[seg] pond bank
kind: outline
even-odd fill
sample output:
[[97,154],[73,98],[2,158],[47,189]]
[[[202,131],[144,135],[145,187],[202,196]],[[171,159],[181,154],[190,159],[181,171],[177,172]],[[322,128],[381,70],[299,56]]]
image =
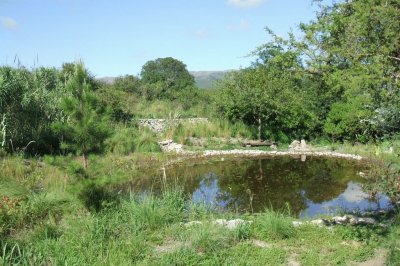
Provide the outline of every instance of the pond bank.
[[342,153],[326,151],[314,151],[310,150],[298,151],[272,151],[250,150],[245,150],[235,149],[233,150],[208,150],[204,151],[203,156],[208,156],[231,155],[255,156],[305,156],[316,156],[323,157],[340,158],[356,160],[361,160],[364,158],[359,155]]

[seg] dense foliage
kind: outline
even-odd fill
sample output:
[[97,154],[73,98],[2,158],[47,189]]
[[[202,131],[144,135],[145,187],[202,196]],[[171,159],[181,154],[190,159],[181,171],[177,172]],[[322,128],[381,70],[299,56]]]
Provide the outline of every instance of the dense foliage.
[[171,57],[159,58],[155,60],[148,61],[142,68],[141,75],[142,83],[145,85],[144,90],[148,99],[158,99],[165,98],[174,99],[178,98],[180,94],[185,93],[185,90],[193,90],[195,85],[194,78],[186,68],[186,65],[180,61]]
[[[270,29],[271,41],[254,50],[256,60],[250,67],[229,73],[213,90],[199,90],[184,63],[171,57],[152,60],[145,64],[139,77],[128,75],[119,77],[112,83],[101,83],[80,63],[65,63],[59,68],[32,68],[0,66],[0,265],[72,264],[77,265],[123,265],[128,264],[155,265],[240,264],[269,265],[300,264],[305,265],[350,264],[364,262],[377,253],[381,261],[387,260],[388,265],[400,265],[400,216],[398,212],[383,213],[378,219],[386,226],[367,225],[359,227],[345,226],[332,227],[328,230],[307,224],[301,227],[293,227],[293,219],[284,214],[267,210],[256,215],[239,215],[235,213],[215,213],[204,205],[194,204],[180,191],[168,190],[164,178],[175,178],[160,170],[177,158],[160,153],[158,142],[162,139],[172,139],[191,151],[239,148],[243,138],[269,138],[285,144],[296,138],[330,140],[349,143],[330,143],[329,148],[340,152],[370,156],[388,163],[370,171],[366,176],[371,182],[365,187],[372,199],[382,191],[398,204],[400,197],[399,151],[400,109],[400,5],[398,0],[345,0],[330,6],[322,6],[314,21],[299,25],[303,35],[298,39],[291,33],[287,39],[276,36]],[[182,123],[158,135],[137,125],[137,118],[174,118],[209,117],[210,123],[202,124]],[[236,217],[254,221],[231,230],[216,226],[213,219]],[[147,182],[163,182],[159,196],[137,192],[145,175]],[[239,185],[227,189],[242,196],[244,192]],[[260,165],[245,170],[252,173],[263,170]],[[324,179],[329,189],[335,190],[339,187]],[[323,193],[310,196],[323,203]],[[183,226],[187,221],[200,221],[192,226]],[[248,199],[252,208],[253,195],[250,190]],[[387,249],[388,254],[379,256],[381,248]],[[237,168],[230,177],[238,179]],[[292,184],[299,187],[298,180],[293,179]],[[282,197],[280,206],[289,201]],[[105,152],[105,157],[91,154]],[[324,177],[325,168],[317,170]],[[380,142],[366,145],[357,142]],[[249,178],[243,182],[258,183]],[[83,156],[83,168],[80,161],[79,155]]]
[[51,152],[58,148],[58,139],[51,130],[50,126],[53,121],[65,119],[59,104],[61,98],[65,92],[65,88],[63,84],[63,77],[58,70],[51,68],[40,68],[30,71],[24,68],[13,68],[6,66],[0,67],[0,116],[1,148],[6,150],[13,151],[23,150],[35,152]]
[[[252,67],[238,72],[227,78],[221,85],[224,97],[219,102],[220,109],[229,119],[239,119],[250,125],[256,124],[256,120],[265,122],[264,136],[273,138],[275,134],[271,134],[272,129],[279,130],[286,136],[313,138],[322,134],[335,140],[366,141],[379,139],[387,135],[398,134],[400,127],[400,90],[399,86],[400,64],[400,9],[398,1],[368,0],[349,0],[329,6],[322,6],[315,20],[307,24],[300,24],[303,36],[299,41],[290,33],[288,39],[279,38],[269,31],[272,41],[258,48],[255,53],[258,58]],[[296,106],[288,95],[293,97],[301,103]],[[290,113],[282,113],[281,108],[287,108]],[[261,76],[269,78],[257,83]]]
[[[160,117],[167,118],[202,116],[224,118],[234,124],[247,125],[255,138],[268,138],[283,142],[301,138],[309,139],[326,138],[336,141],[364,142],[380,140],[398,134],[400,129],[400,90],[399,86],[400,68],[400,13],[398,1],[369,0],[365,1],[352,0],[321,7],[314,22],[299,24],[303,35],[297,38],[291,33],[286,39],[275,35],[271,30],[267,29],[272,41],[258,47],[253,53],[257,58],[250,67],[229,73],[212,92],[198,89],[185,64],[179,60],[169,57],[150,60],[143,67],[139,77],[128,75],[119,77],[111,84],[101,83],[85,70],[85,86],[89,87],[85,96],[73,95],[71,88],[77,73],[75,63],[64,63],[60,69],[42,67],[30,70],[20,67],[15,68],[7,66],[0,67],[0,148],[9,152],[22,150],[35,154],[81,151],[78,147],[59,145],[69,142],[74,134],[72,128],[63,131],[53,125],[64,125],[65,129],[73,120],[78,121],[71,105],[87,101],[88,111],[81,121],[83,125],[87,119],[97,124],[110,115],[112,125],[108,128],[131,128],[136,131],[133,121],[139,117],[154,118]],[[107,134],[101,134],[100,144]],[[92,117],[89,113],[96,113],[97,118]],[[101,150],[100,146],[89,150]],[[73,99],[69,103],[65,99]]]

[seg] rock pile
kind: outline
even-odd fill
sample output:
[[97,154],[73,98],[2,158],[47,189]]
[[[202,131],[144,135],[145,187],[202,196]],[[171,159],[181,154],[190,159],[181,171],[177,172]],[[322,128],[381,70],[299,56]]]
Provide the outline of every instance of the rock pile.
[[341,225],[350,225],[354,226],[361,225],[375,225],[383,227],[386,227],[387,225],[380,223],[378,223],[375,219],[366,217],[357,217],[353,215],[345,215],[343,216],[337,216],[333,217],[330,219],[317,219],[306,222],[298,221],[293,221],[293,226],[297,227],[305,224],[309,224],[319,226]]
[[168,140],[167,140],[159,142],[157,143],[159,144],[162,151],[165,152],[171,152],[182,153],[184,152],[182,143],[180,144],[173,142],[174,141],[170,139]]
[[246,150],[234,149],[232,150],[208,150],[204,151],[203,155],[204,157],[211,156],[229,155],[248,156],[250,157],[255,156],[299,156],[303,155],[310,156],[320,156],[325,157],[340,158],[356,160],[360,160],[364,159],[361,156],[353,154],[347,154],[327,151],[323,152],[305,150],[305,151],[298,150],[280,151],[273,151],[251,150]]
[[289,150],[292,151],[305,151],[310,149],[311,148],[307,145],[305,140],[297,141],[299,140],[294,140],[289,146]]

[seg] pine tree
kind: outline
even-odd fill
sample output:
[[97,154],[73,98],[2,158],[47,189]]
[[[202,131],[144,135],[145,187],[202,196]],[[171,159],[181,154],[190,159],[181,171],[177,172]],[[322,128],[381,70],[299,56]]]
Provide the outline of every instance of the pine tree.
[[74,73],[67,83],[68,96],[62,99],[61,106],[67,116],[65,123],[60,122],[53,124],[53,129],[60,134],[63,147],[71,151],[75,151],[79,155],[83,157],[84,168],[87,169],[88,165],[88,154],[92,152],[98,152],[102,150],[104,146],[104,140],[110,135],[109,118],[105,108],[101,106],[99,100],[93,92],[92,85],[89,81],[90,77],[82,62],[75,64]]

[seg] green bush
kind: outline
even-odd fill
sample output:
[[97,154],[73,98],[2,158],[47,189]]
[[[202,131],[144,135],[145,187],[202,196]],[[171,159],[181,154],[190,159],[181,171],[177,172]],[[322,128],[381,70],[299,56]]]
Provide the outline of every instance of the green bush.
[[369,121],[373,114],[370,110],[367,109],[361,99],[352,99],[347,101],[334,103],[332,106],[324,125],[324,132],[335,140],[348,140],[353,142],[357,141],[365,143],[369,140],[374,138],[376,134],[372,124]]

